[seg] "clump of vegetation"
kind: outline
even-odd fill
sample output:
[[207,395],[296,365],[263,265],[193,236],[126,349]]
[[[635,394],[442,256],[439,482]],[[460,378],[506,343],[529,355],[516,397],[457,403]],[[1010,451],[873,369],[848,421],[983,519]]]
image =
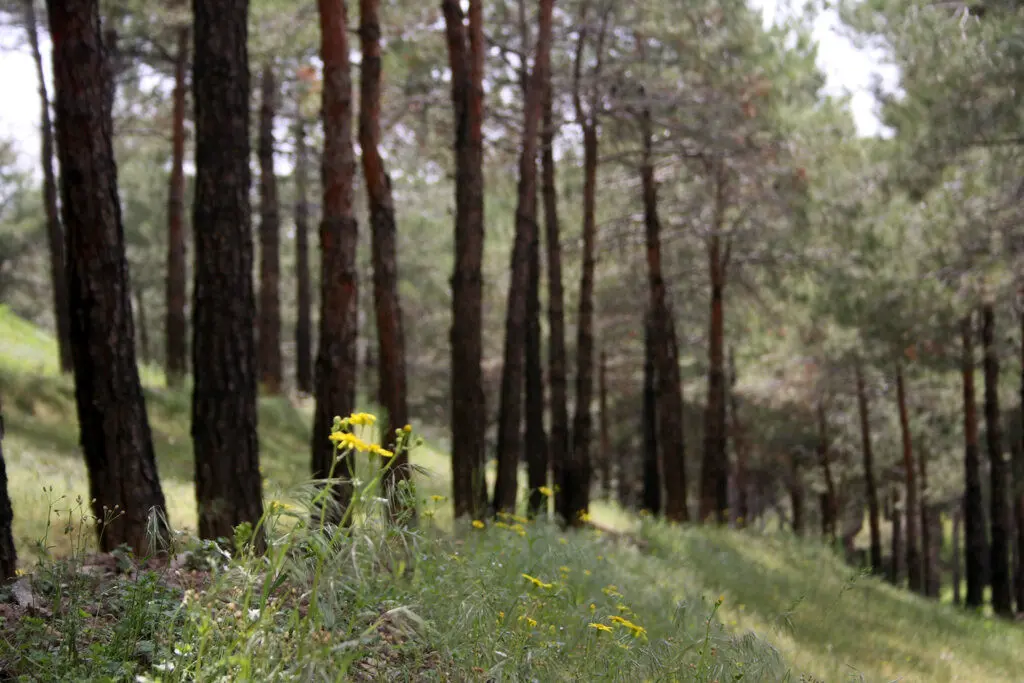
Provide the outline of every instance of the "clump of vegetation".
[[[624,680],[671,677],[687,680],[777,679],[785,669],[776,650],[755,636],[728,634],[716,615],[723,599],[710,603],[695,592],[680,590],[667,610],[662,590],[634,568],[636,549],[595,530],[564,532],[555,524],[504,513],[497,521],[461,524],[451,536],[432,522],[445,496],[417,498],[414,485],[406,485],[404,505],[418,504],[423,523],[416,531],[394,516],[383,484],[393,457],[418,443],[408,426],[400,431],[393,454],[371,438],[374,416],[359,413],[337,422],[332,434],[339,460],[377,454],[387,458],[366,480],[314,482],[292,497],[305,505],[272,501],[256,528],[240,524],[233,539],[202,541],[176,533],[164,554],[137,558],[124,548],[110,555],[91,555],[86,551],[92,520],[82,500],[68,512],[51,506],[54,532],[72,536],[73,555],[59,560],[48,556],[46,537],[39,544],[41,563],[21,582],[31,591],[21,613],[5,618],[2,660],[5,671],[29,680],[118,680],[134,676],[137,681],[233,680],[409,680],[491,679],[594,680],[614,670]],[[335,484],[350,483],[353,496],[340,525],[325,522]],[[266,549],[259,552],[256,539],[266,538]]]

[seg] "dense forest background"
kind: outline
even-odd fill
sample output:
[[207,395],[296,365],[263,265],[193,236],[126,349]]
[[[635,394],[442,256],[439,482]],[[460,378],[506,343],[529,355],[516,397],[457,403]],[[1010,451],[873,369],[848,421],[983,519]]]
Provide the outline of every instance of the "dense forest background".
[[[82,444],[95,497],[129,510],[100,545],[142,544],[149,506],[164,507],[135,363],[163,368],[168,388],[191,387],[200,536],[214,539],[262,516],[256,392],[312,406],[311,477],[342,477],[333,490],[342,511],[354,495],[328,436],[351,428],[334,420],[366,409],[381,415],[381,448],[398,456],[386,479],[395,509],[409,475],[401,428],[409,422],[450,459],[455,517],[474,520],[523,511],[582,527],[596,498],[681,523],[707,523],[820,536],[848,562],[922,594],[1009,616],[1024,610],[1024,108],[1024,8],[1009,0],[970,4],[867,0],[836,5],[844,32],[896,68],[898,87],[875,89],[883,131],[876,137],[857,136],[847,97],[826,94],[811,29],[820,5],[780,13],[772,26],[742,0],[623,3],[610,0],[320,3],[110,0],[39,4],[9,0],[0,7],[6,28],[22,36],[40,77],[41,157],[26,165],[11,140],[0,141],[0,304],[59,338],[62,369],[75,377]],[[53,51],[53,78],[44,72],[40,40]]]

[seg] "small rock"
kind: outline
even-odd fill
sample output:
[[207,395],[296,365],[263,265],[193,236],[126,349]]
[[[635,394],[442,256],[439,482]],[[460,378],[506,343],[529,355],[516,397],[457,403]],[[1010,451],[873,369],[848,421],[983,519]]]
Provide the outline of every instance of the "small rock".
[[38,601],[32,591],[30,581],[28,577],[22,577],[12,584],[11,589],[15,602],[20,606],[24,608],[34,608]]

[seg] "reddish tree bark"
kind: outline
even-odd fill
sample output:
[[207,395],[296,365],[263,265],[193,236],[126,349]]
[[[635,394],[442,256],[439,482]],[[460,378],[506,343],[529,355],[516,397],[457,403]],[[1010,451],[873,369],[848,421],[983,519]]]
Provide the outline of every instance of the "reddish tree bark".
[[564,488],[563,473],[569,452],[569,427],[567,389],[567,372],[564,313],[564,294],[561,255],[561,246],[555,166],[553,150],[555,131],[552,110],[550,68],[546,85],[541,137],[542,151],[542,195],[546,234],[546,247],[548,286],[548,384],[550,391],[550,437],[548,443],[548,451],[553,483],[555,487],[555,508],[560,510],[559,501],[562,497]]
[[455,518],[469,515],[477,519],[486,512],[487,496],[484,474],[486,408],[482,376],[482,262],[484,231],[483,139],[482,135],[484,50],[482,0],[469,0],[467,23],[459,0],[442,0],[452,84],[451,91],[454,112],[455,200],[455,263],[452,281],[451,375],[452,481]]
[[869,406],[862,362],[858,358],[855,364],[855,375],[862,448],[862,458],[869,517],[870,549],[869,554],[872,571],[876,574],[881,574],[883,566],[880,525],[879,501],[874,470],[872,436],[871,437]]
[[643,195],[646,244],[653,346],[657,387],[657,414],[658,436],[666,496],[664,509],[666,518],[676,522],[688,522],[687,489],[683,432],[683,401],[675,329],[662,269],[661,242],[661,227],[657,203],[657,188],[653,165],[653,135],[649,112],[645,112],[642,118],[644,155],[640,170]]
[[539,0],[539,27],[534,63],[525,91],[524,122],[520,154],[515,236],[510,267],[510,278],[505,329],[505,344],[497,443],[497,473],[493,502],[494,510],[514,511],[517,491],[517,469],[522,447],[521,434],[526,351],[528,295],[531,253],[538,249],[537,212],[537,157],[543,96],[548,80],[552,28],[553,0]]
[[941,580],[939,562],[939,548],[942,536],[942,527],[939,518],[939,512],[934,506],[929,504],[928,499],[927,452],[921,448],[918,459],[920,482],[920,495],[921,543],[923,594],[932,598],[938,598],[941,585]]
[[194,0],[193,94],[196,128],[196,185],[192,222],[195,239],[195,269],[193,295],[193,371],[192,432],[196,464],[196,494],[199,511],[198,532],[203,539],[233,538],[235,527],[242,523],[258,524],[263,512],[258,433],[257,390],[258,375],[254,321],[256,312],[253,278],[253,244],[249,193],[251,188],[249,122],[250,83],[247,44],[248,0]]
[[335,451],[329,436],[335,416],[346,417],[353,412],[357,379],[358,277],[356,267],[358,228],[355,216],[353,184],[356,169],[352,140],[353,107],[349,52],[347,3],[339,0],[318,0],[321,34],[321,57],[323,64],[322,112],[324,132],[324,147],[322,156],[323,206],[320,227],[321,264],[320,331],[314,383],[316,404],[312,442],[312,471],[315,478],[335,477],[334,496],[337,508],[328,511],[327,518],[335,522],[351,500],[352,455],[345,457],[334,467]]
[[23,0],[25,26],[39,84],[41,143],[41,164],[43,172],[43,203],[46,220],[51,277],[54,317],[58,347],[60,368],[63,373],[71,372],[73,363],[70,341],[70,316],[67,277],[65,262],[63,229],[58,208],[58,191],[56,175],[53,166],[54,149],[53,130],[50,114],[50,103],[46,87],[43,64],[38,37],[38,28],[34,0]]
[[258,156],[260,168],[260,259],[259,326],[258,345],[260,380],[263,387],[269,394],[279,394],[282,389],[281,322],[280,303],[280,225],[277,180],[274,168],[274,136],[273,129],[277,103],[277,87],[273,64],[269,62],[263,68],[261,83],[262,104],[260,111],[258,146]]
[[1008,466],[1004,458],[998,392],[999,362],[995,344],[995,320],[994,305],[985,302],[982,306],[982,330],[984,381],[984,407],[986,427],[986,438],[990,467],[990,514],[991,534],[989,574],[993,610],[1000,616],[1013,616],[1010,561],[1011,521],[1008,481],[1009,477]]
[[166,285],[165,368],[168,385],[174,387],[180,386],[187,370],[186,276],[186,238],[184,221],[185,201],[184,161],[185,149],[185,125],[190,31],[188,26],[177,29],[177,51],[175,57],[175,84],[173,94],[172,125],[172,154],[168,198],[168,241]]
[[[112,122],[106,105],[110,76],[101,39],[98,0],[49,0],[47,4],[53,44],[53,66],[56,97],[56,143],[61,172],[61,203],[65,228],[69,309],[72,313],[70,332],[80,441],[88,470],[93,514],[97,519],[98,546],[106,552],[126,543],[141,555],[165,535],[165,505],[155,462],[151,433],[136,362],[128,270],[112,140]],[[154,527],[149,526],[152,514],[157,515]],[[149,535],[152,528],[158,530],[156,539]]]
[[[387,448],[394,450],[396,430],[402,429],[409,419],[403,317],[398,290],[397,227],[390,180],[379,151],[381,134],[380,125],[381,82],[382,64],[380,42],[379,0],[360,0],[360,34],[362,53],[360,87],[359,136],[369,207],[372,249],[374,298],[379,358],[378,367],[379,397],[387,416],[385,444]],[[407,453],[398,454],[388,473],[387,485],[393,512],[413,513],[415,506],[402,506],[406,500],[396,489],[399,483],[410,478]]]
[[975,394],[973,332],[973,314],[968,314],[961,322],[961,367],[963,388],[965,451],[965,489],[964,498],[965,570],[967,586],[965,601],[965,607],[977,609],[983,605],[984,596],[986,560],[988,549],[986,516],[983,501],[977,408]]
[[296,201],[294,210],[296,259],[297,305],[295,334],[296,346],[296,383],[299,391],[308,394],[313,393],[312,336],[312,296],[310,274],[308,233],[309,229],[308,178],[308,151],[306,137],[305,121],[301,111],[297,114],[295,126],[295,166],[294,170]]

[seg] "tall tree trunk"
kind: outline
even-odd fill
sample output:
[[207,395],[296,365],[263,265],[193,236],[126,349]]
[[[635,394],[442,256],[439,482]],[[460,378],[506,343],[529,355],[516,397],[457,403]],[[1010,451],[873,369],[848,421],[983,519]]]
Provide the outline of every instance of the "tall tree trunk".
[[443,0],[442,5],[445,20],[449,62],[452,75],[451,95],[454,109],[455,203],[455,263],[452,281],[451,375],[452,479],[454,511],[456,517],[481,517],[487,508],[487,496],[484,474],[486,407],[482,375],[482,262],[484,235],[483,104],[484,41],[482,0],[469,0],[467,23],[459,0]]
[[863,466],[865,482],[865,491],[868,504],[870,539],[870,562],[872,570],[875,574],[881,574],[883,567],[879,512],[879,503],[873,463],[873,451],[868,398],[862,363],[858,358],[855,365],[856,385],[861,436]]
[[43,64],[38,37],[38,30],[34,0],[23,0],[25,25],[39,83],[41,143],[41,164],[43,172],[43,202],[46,219],[55,325],[58,344],[60,369],[64,373],[72,372],[72,353],[70,343],[70,313],[68,299],[68,288],[64,249],[64,236],[59,213],[57,181],[53,166],[54,147],[49,98],[47,92]]
[[1015,561],[1014,568],[1013,587],[1017,612],[1024,612],[1024,451],[1018,443],[1012,450],[1013,456],[1012,470],[1013,494],[1012,506],[1016,532],[1016,537],[1014,541],[1014,553]]
[[510,266],[511,273],[508,296],[497,445],[497,476],[494,492],[493,507],[497,510],[514,511],[517,489],[517,474],[522,445],[521,431],[527,331],[528,290],[530,285],[530,254],[537,250],[537,161],[542,103],[550,60],[553,0],[540,0],[539,28],[534,65],[526,88],[524,111],[524,123],[520,153],[515,237]]
[[550,68],[545,93],[541,135],[542,155],[541,188],[546,234],[546,248],[548,292],[548,384],[550,391],[550,437],[548,443],[548,452],[553,482],[555,486],[555,509],[560,510],[559,500],[563,497],[563,471],[569,455],[569,424],[567,398],[567,369],[565,339],[564,300],[557,190],[553,149],[555,132],[552,109]]
[[334,0],[318,0],[321,34],[321,56],[324,66],[322,105],[324,147],[322,156],[323,210],[320,226],[321,265],[320,331],[314,383],[316,404],[312,442],[312,471],[315,478],[337,477],[333,493],[336,506],[325,514],[329,521],[336,522],[351,500],[352,453],[335,463],[335,449],[329,437],[335,416],[345,417],[354,411],[357,378],[358,278],[356,259],[358,228],[355,216],[353,184],[356,170],[352,139],[353,107],[349,52],[347,2]]
[[928,500],[929,496],[927,470],[927,454],[922,447],[918,460],[920,480],[921,551],[923,575],[923,593],[928,597],[939,598],[940,582],[939,552],[942,541],[942,531],[941,522],[938,518],[939,512]]
[[891,556],[889,570],[889,582],[899,587],[902,583],[902,568],[904,553],[904,545],[902,535],[902,519],[901,510],[899,506],[899,495],[898,490],[893,494],[892,501],[892,511],[891,518],[892,522],[891,549]]
[[912,440],[910,431],[905,381],[902,363],[897,363],[896,382],[897,398],[901,436],[903,465],[906,491],[905,530],[907,572],[910,591],[922,593],[924,588],[919,540],[920,523],[917,485]]
[[13,522],[13,511],[9,494],[5,460],[2,445],[4,434],[3,412],[2,397],[0,397],[0,584],[4,583],[15,576],[17,567],[17,557],[12,530]]
[[822,471],[825,487],[825,491],[822,497],[822,535],[834,544],[837,536],[838,510],[836,489],[831,468],[829,453],[829,441],[827,429],[827,418],[824,401],[819,399],[817,410],[819,436],[818,447],[818,456]]
[[985,387],[984,392],[984,407],[986,427],[986,439],[990,465],[991,487],[991,539],[989,572],[993,610],[1000,616],[1011,616],[1013,612],[1010,563],[1011,523],[1008,482],[1008,466],[1003,454],[1003,449],[998,396],[999,364],[995,342],[995,313],[992,303],[984,303],[982,307],[982,340],[984,353],[983,362]]
[[193,371],[192,432],[196,464],[196,494],[199,510],[199,534],[203,539],[232,538],[234,528],[244,522],[256,525],[263,512],[257,425],[257,372],[254,321],[256,313],[253,279],[253,247],[249,193],[251,187],[249,127],[249,101],[250,87],[247,45],[248,0],[194,0],[193,96],[196,125],[196,186],[192,221],[195,238],[195,277],[193,293]]
[[789,488],[792,517],[792,533],[798,536],[802,536],[805,529],[804,518],[805,520],[805,493],[800,470],[798,460],[795,454],[791,453],[788,457],[789,461],[790,474],[789,479]]
[[263,68],[261,83],[262,104],[260,111],[258,146],[258,155],[260,170],[260,271],[258,348],[260,381],[264,389],[271,394],[280,394],[282,387],[281,327],[280,298],[280,224],[277,182],[274,166],[274,136],[273,129],[276,112],[277,88],[273,64],[268,61]]
[[538,234],[532,244],[529,255],[529,282],[527,292],[526,344],[525,355],[525,415],[526,419],[525,440],[529,493],[529,513],[534,515],[547,510],[547,499],[539,490],[548,485],[548,446],[544,423],[545,399],[541,342],[541,323],[540,283],[541,277],[540,240]]
[[[98,0],[47,1],[53,45],[53,65],[56,96],[56,143],[61,172],[61,203],[66,234],[67,271],[76,402],[81,442],[90,481],[90,497],[101,550],[107,552],[124,543],[142,555],[164,536],[165,504],[157,473],[151,434],[136,362],[129,279],[112,141],[112,122],[105,104],[110,81],[100,34]],[[150,517],[156,513],[158,538],[150,538]]]
[[662,506],[661,495],[662,480],[660,472],[658,434],[659,432],[657,414],[658,404],[658,385],[656,373],[655,325],[650,310],[645,314],[644,329],[643,404],[642,422],[643,444],[643,483],[642,508],[655,515],[660,514]]
[[[1020,350],[1022,366],[1019,395],[1021,400],[1020,407],[1022,414],[1022,438],[1014,450],[1013,471],[1013,508],[1017,533],[1015,546],[1017,553],[1017,560],[1014,583],[1016,598],[1016,607],[1018,612],[1024,612],[1024,336],[1022,336]],[[1024,334],[1024,306],[1019,313],[1019,322],[1021,333]]]
[[605,499],[610,501],[612,496],[612,461],[611,444],[609,431],[610,425],[608,410],[607,365],[607,352],[602,348],[599,358],[599,422],[600,444],[601,487]]
[[296,201],[294,210],[295,232],[297,299],[297,312],[295,332],[296,348],[296,384],[299,391],[308,394],[313,392],[312,337],[312,295],[310,278],[309,243],[308,164],[309,151],[307,147],[305,121],[300,110],[296,116],[295,131],[295,165],[294,170]]
[[[378,365],[379,397],[387,415],[385,447],[394,451],[396,431],[402,429],[409,420],[403,315],[398,291],[397,236],[396,218],[390,180],[380,154],[380,113],[382,62],[380,40],[379,0],[360,0],[360,35],[362,51],[360,87],[359,132],[363,171],[368,195],[372,249],[374,298],[379,359]],[[400,495],[397,486],[411,477],[407,453],[401,453],[388,471],[388,489],[393,513],[398,512],[405,499]],[[402,510],[406,514],[413,513],[415,506]]]
[[739,413],[739,402],[736,388],[738,377],[734,354],[730,349],[729,360],[729,410],[731,422],[730,428],[736,457],[734,475],[737,507],[736,518],[737,526],[741,528],[745,527],[749,520],[750,511],[748,475],[748,461],[749,457],[748,444]]
[[185,311],[187,291],[186,238],[184,222],[185,202],[184,158],[185,152],[185,126],[190,30],[186,25],[177,29],[177,51],[175,57],[175,82],[173,94],[171,171],[169,181],[168,204],[168,241],[166,285],[165,368],[168,385],[174,387],[180,386],[187,370],[187,320]]
[[965,541],[966,577],[967,584],[965,606],[976,609],[983,605],[986,576],[986,557],[988,553],[987,528],[983,499],[977,410],[975,394],[973,332],[973,314],[968,314],[961,322],[962,357],[961,364],[963,387],[965,450],[965,491],[963,504]]
[[717,168],[714,172],[714,207],[713,232],[707,243],[710,283],[707,394],[704,425],[704,451],[701,472],[700,521],[708,521],[713,515],[719,524],[728,523],[728,458],[726,446],[726,387],[724,345],[724,297],[727,275],[729,246],[722,246],[725,204],[725,174]]
[[963,572],[962,571],[962,559],[961,538],[963,522],[963,505],[962,500],[953,507],[952,522],[952,571],[953,593],[953,604],[958,606],[962,604],[962,597],[961,588]]
[[653,134],[649,112],[645,112],[642,119],[644,154],[640,169],[644,208],[646,245],[657,393],[658,439],[661,452],[666,495],[665,515],[668,520],[676,522],[688,522],[687,490],[683,423],[683,399],[674,322],[662,269],[661,244],[661,227],[657,204],[657,187],[653,165]]

